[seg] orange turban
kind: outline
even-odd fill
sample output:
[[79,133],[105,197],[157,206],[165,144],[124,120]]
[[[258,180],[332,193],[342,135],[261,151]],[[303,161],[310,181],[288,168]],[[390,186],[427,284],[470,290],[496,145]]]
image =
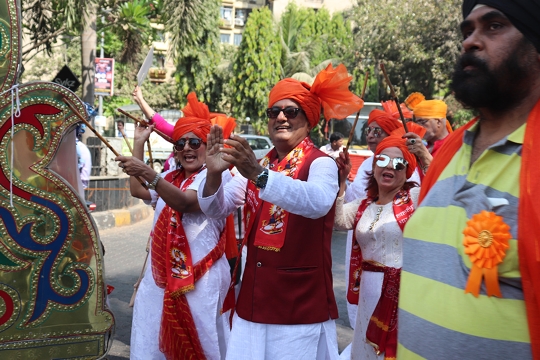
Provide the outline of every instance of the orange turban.
[[276,84],[270,92],[268,107],[272,106],[277,102],[284,99],[290,99],[298,103],[306,115],[309,124],[313,127],[318,124],[322,107],[324,111],[324,115],[327,120],[332,118],[339,119],[343,119],[362,108],[364,101],[349,91],[349,85],[352,78],[348,74],[346,68],[342,63],[334,69],[330,63],[327,68],[321,71],[316,77],[312,86],[306,83],[290,78],[283,79]]
[[[406,171],[406,176],[408,180],[411,177],[417,165],[416,157],[411,153],[410,153],[406,144],[406,140],[400,136],[395,135],[391,135],[383,139],[378,145],[375,152],[375,155],[379,155],[383,150],[388,148],[395,147],[399,148],[403,152],[403,157],[408,163]],[[373,161],[375,167],[376,157],[375,156]]]
[[395,119],[388,113],[382,110],[375,109],[370,112],[368,120],[368,124],[375,122],[389,135],[396,129],[402,126],[401,122]]
[[[396,102],[392,100],[388,100],[390,101],[381,101],[384,111],[391,115],[394,119],[399,120],[401,120],[398,108],[397,107]],[[400,106],[403,115],[405,119],[412,119],[413,115],[412,113],[403,102]]]
[[187,95],[188,104],[182,109],[184,116],[179,119],[174,126],[173,135],[173,140],[176,142],[184,135],[192,131],[196,136],[200,138],[205,142],[211,126],[210,117],[210,113],[207,105],[198,101],[197,96],[193,91]]
[[422,94],[418,92],[415,92],[411,94],[405,99],[404,104],[408,107],[406,108],[412,109],[421,102],[425,100],[425,96]]
[[[423,138],[427,130],[426,128],[411,121],[409,121],[408,123],[407,121],[407,126],[408,132],[412,132],[416,134],[421,138]],[[400,128],[394,130],[390,135],[400,136],[400,137],[404,135],[405,131],[404,127],[400,127]]]
[[[413,112],[416,117],[423,118],[446,118],[447,110],[447,105],[443,101],[439,100],[424,100],[418,104],[413,108]],[[446,120],[446,127],[449,133],[454,132],[448,120]]]
[[447,109],[447,105],[443,101],[439,100],[424,100],[418,104],[413,108],[413,112],[415,117],[424,118],[446,118]]
[[236,125],[235,119],[219,113],[210,113],[207,105],[198,101],[195,92],[192,92],[187,95],[188,104],[182,109],[184,116],[179,119],[174,126],[173,135],[173,139],[176,143],[183,135],[192,132],[206,143],[207,135],[209,134],[211,126],[214,124],[220,125],[223,129],[224,138],[228,138],[230,134]]

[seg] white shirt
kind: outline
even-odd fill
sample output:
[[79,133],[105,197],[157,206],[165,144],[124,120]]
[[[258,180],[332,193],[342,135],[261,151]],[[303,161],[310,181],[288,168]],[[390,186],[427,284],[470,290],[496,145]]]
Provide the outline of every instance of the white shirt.
[[[338,358],[337,337],[334,319],[322,323],[295,325],[279,325],[255,323],[239,318],[236,313],[227,352],[227,359],[306,359],[321,360]],[[298,181],[278,172],[270,171],[266,187],[260,190],[259,195],[261,199],[281,207],[288,212],[313,219],[319,218],[327,214],[334,204],[339,187],[338,182],[338,170],[335,161],[327,157],[321,157],[314,160],[311,164],[307,181]],[[247,179],[240,175],[236,175],[229,183],[220,186],[216,193],[207,197],[202,197],[205,181],[201,183],[198,193],[199,201],[202,210],[209,218],[220,217],[228,214],[243,204],[247,188]]]
[[319,149],[330,156],[335,159],[336,158],[338,157],[340,152],[343,152],[343,149],[346,147],[343,145],[337,149],[339,150],[333,150],[330,143],[326,145],[322,146]]
[[[225,356],[229,333],[228,313],[219,314],[230,283],[230,269],[225,255],[214,263],[207,273],[200,278],[195,285],[195,290],[186,293],[186,298],[190,307],[201,344],[207,359],[221,360]],[[137,293],[133,313],[130,354],[130,359],[141,360],[164,360],[165,356],[159,349],[159,334],[163,305],[163,298],[164,290],[156,285],[152,275],[151,253],[150,252],[145,274]],[[182,221],[193,259],[193,265],[209,253],[217,244],[221,232],[225,225],[225,218],[217,219],[208,219],[203,212],[183,213]],[[150,190],[151,200],[144,200],[146,204],[155,205],[154,226],[164,207],[165,203],[154,190]],[[206,178],[206,170],[202,170],[196,177],[193,183],[188,186],[188,190],[197,190],[200,183]],[[221,180],[225,183],[231,179],[230,172],[224,172]],[[171,171],[160,174],[163,177]]]
[[91,153],[86,145],[80,141],[77,141],[76,144],[77,152],[81,159],[82,167],[80,173],[81,180],[89,181],[90,177],[92,165]]

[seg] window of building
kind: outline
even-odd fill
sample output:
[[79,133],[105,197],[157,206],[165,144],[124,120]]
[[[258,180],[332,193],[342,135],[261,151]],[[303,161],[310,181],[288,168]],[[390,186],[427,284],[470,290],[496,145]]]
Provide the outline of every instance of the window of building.
[[234,34],[234,45],[239,46],[242,40],[242,34]]
[[222,6],[220,10],[220,14],[223,25],[232,25],[233,21],[233,8],[231,7],[226,7]]
[[220,35],[220,39],[221,43],[230,43],[230,34],[225,34],[221,33]]

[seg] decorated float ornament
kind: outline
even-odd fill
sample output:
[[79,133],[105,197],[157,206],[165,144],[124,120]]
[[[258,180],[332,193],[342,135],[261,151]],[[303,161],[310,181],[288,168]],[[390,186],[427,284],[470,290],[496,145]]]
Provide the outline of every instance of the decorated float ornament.
[[484,210],[479,213],[472,216],[463,232],[464,236],[463,241],[465,252],[469,257],[472,264],[465,290],[465,293],[472,293],[475,297],[479,296],[482,280],[484,278],[487,296],[493,296],[502,297],[499,285],[498,274],[498,266],[505,258],[507,249],[509,248],[509,240],[513,237],[510,233],[510,227],[504,222],[502,217],[490,212]]
[[20,60],[20,11],[17,0],[0,0],[0,220],[0,351],[3,359],[97,358],[104,357],[110,345],[114,327],[114,315],[107,309],[102,256],[96,228],[79,194],[81,183],[77,167],[75,129],[79,120],[61,99],[66,98],[81,113],[85,113],[84,104],[74,93],[55,83],[38,82],[16,85]]

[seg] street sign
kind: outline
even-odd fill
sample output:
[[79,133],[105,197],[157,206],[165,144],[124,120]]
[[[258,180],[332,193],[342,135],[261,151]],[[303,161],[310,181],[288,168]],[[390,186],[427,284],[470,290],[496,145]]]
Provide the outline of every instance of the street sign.
[[64,65],[64,66],[60,71],[54,78],[52,81],[65,87],[74,92],[76,91],[81,84],[80,82],[67,65]]
[[137,75],[137,78],[138,86],[141,86],[147,75],[149,70],[152,65],[153,59],[153,51],[154,49],[152,45]]

